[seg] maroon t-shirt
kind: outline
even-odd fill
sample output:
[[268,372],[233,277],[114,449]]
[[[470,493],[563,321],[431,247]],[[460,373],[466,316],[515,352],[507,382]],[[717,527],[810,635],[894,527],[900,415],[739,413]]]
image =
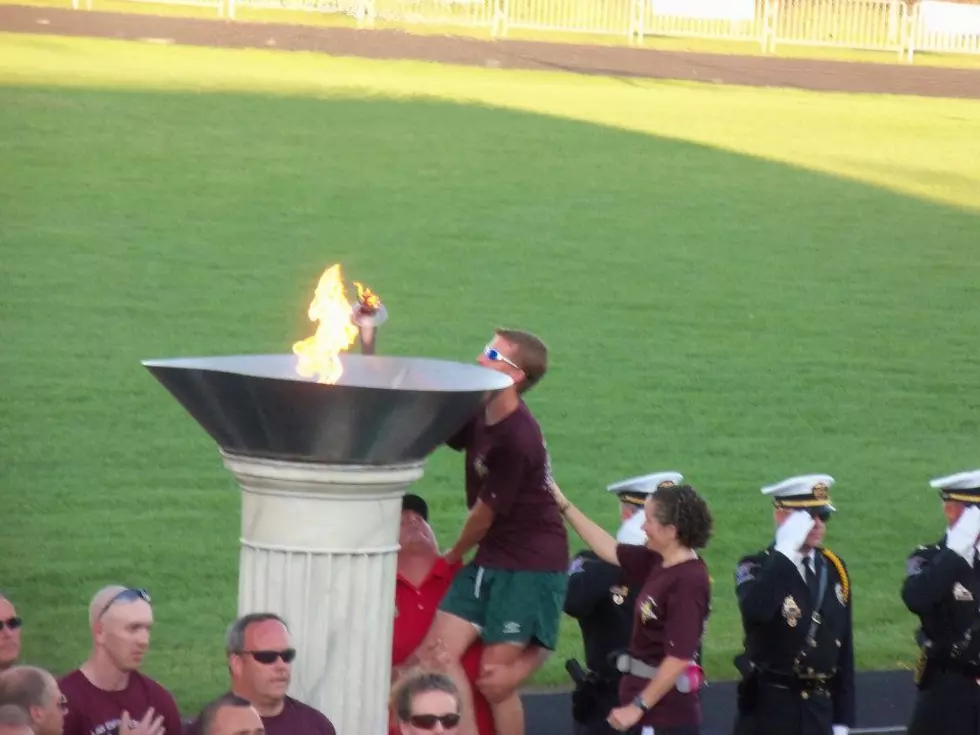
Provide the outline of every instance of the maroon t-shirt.
[[489,568],[566,573],[569,562],[569,550],[566,530],[558,507],[548,487],[549,459],[540,427],[523,400],[517,410],[492,426],[487,425],[483,411],[447,442],[454,449],[467,451],[465,472],[467,504],[471,509],[479,498],[494,511],[493,523],[478,548],[474,563]]
[[68,710],[64,720],[64,735],[119,735],[121,715],[126,710],[131,720],[140,721],[151,707],[155,710],[154,719],[162,715],[166,735],[181,735],[183,727],[178,708],[170,692],[153,680],[137,672],[131,673],[126,688],[120,691],[105,691],[92,684],[80,670],[76,669],[59,680],[60,691],[66,696]]
[[[336,730],[326,716],[312,707],[297,700],[287,696],[285,701],[283,710],[278,715],[270,717],[261,717],[266,735],[336,735]],[[187,728],[184,735],[200,735],[199,721],[195,719]]]
[[[617,548],[617,555],[627,587],[638,589],[629,648],[630,655],[648,665],[657,666],[668,656],[697,661],[710,604],[710,582],[706,564],[699,558],[664,568],[659,554],[644,547],[620,544]],[[701,724],[701,712],[698,692],[682,693],[674,687],[641,719],[640,724],[663,727]],[[647,687],[649,680],[627,674],[622,677],[620,685],[620,700],[625,706]]]

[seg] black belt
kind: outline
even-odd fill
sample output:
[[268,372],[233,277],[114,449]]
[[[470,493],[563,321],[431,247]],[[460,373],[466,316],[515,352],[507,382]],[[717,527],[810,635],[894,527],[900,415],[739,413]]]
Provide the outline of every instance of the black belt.
[[800,677],[793,675],[770,671],[759,671],[760,681],[777,685],[800,691],[811,691],[820,692],[827,691],[832,677],[816,675],[812,677]]
[[943,673],[952,673],[975,679],[980,678],[980,664],[964,664],[933,659],[929,662],[934,666],[936,671]]

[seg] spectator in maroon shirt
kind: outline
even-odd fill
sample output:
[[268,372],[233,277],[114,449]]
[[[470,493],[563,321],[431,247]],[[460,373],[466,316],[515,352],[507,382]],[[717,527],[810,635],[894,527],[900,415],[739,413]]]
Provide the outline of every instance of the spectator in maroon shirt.
[[64,723],[65,700],[55,678],[46,670],[30,666],[15,666],[0,674],[0,706],[15,705],[27,713],[32,730],[37,735],[62,735]]
[[[291,670],[296,651],[291,644],[291,636],[285,623],[279,616],[272,613],[252,613],[239,618],[229,627],[226,640],[226,649],[231,677],[231,692],[251,703],[260,715],[266,735],[336,735],[335,728],[325,715],[312,707],[287,695],[291,679]],[[198,719],[186,730],[186,735],[204,735]]]
[[58,683],[67,699],[64,733],[68,735],[111,735],[122,732],[132,735],[181,735],[182,723],[176,703],[171,693],[156,681],[140,673],[139,669],[148,650],[154,617],[147,590],[114,585],[103,588],[94,596],[89,609],[89,621],[93,644],[89,657],[81,667],[65,675]]
[[202,735],[264,735],[265,731],[262,721],[257,711],[251,703],[238,695],[227,693],[207,704],[198,719],[198,729]]
[[16,664],[20,656],[21,650],[21,633],[22,619],[18,617],[14,606],[8,598],[0,594],[0,672]]
[[710,584],[707,567],[695,551],[706,546],[712,531],[712,518],[706,503],[690,485],[677,485],[658,489],[645,500],[643,530],[647,538],[646,546],[619,545],[613,537],[571,504],[556,485],[552,487],[561,512],[584,541],[604,560],[621,567],[627,586],[639,589],[628,651],[616,667],[625,674],[620,683],[620,706],[609,713],[608,722],[615,730],[643,734],[654,731],[658,735],[699,735],[701,718],[699,698],[701,641],[710,608]]

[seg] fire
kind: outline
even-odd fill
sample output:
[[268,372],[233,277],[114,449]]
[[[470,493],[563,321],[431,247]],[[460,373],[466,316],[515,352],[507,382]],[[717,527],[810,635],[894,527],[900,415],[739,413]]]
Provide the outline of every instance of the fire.
[[357,290],[358,309],[361,313],[369,315],[374,314],[381,307],[381,300],[372,290],[355,281],[354,284]]
[[[340,265],[335,263],[322,274],[308,311],[309,320],[319,323],[314,335],[293,344],[293,351],[298,357],[297,372],[304,377],[319,375],[318,383],[335,384],[343,372],[343,367],[338,355],[351,347],[357,338],[359,329],[352,321],[352,307],[347,298]],[[363,288],[358,283],[358,293]]]

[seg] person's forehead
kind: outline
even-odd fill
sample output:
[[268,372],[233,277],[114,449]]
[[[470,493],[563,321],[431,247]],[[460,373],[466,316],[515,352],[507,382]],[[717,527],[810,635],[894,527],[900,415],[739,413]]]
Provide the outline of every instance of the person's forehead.
[[256,710],[252,707],[222,706],[215,715],[214,722],[215,729],[222,733],[234,733],[245,731],[250,733],[263,728],[263,724]]
[[248,648],[252,648],[259,645],[263,642],[285,643],[289,641],[289,636],[288,632],[283,624],[276,620],[265,620],[249,625],[245,632],[245,636]]
[[422,692],[416,695],[414,699],[412,708],[414,714],[426,713],[427,714],[445,714],[456,711],[457,705],[457,699],[447,692],[438,691],[432,691]]
[[7,618],[16,615],[16,610],[12,603],[6,598],[0,596],[0,618],[6,619]]
[[490,344],[499,351],[506,354],[512,353],[516,348],[514,344],[505,338],[499,335],[494,335],[494,336]]
[[148,603],[143,600],[138,600],[129,602],[119,602],[112,605],[106,613],[105,617],[111,621],[124,625],[139,624],[150,625],[153,621],[153,613],[152,608]]

